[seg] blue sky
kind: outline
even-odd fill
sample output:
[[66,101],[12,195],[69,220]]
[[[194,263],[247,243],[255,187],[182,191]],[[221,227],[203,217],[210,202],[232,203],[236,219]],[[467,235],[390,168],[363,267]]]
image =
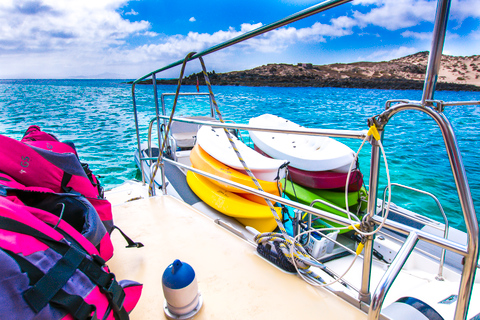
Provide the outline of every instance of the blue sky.
[[[0,78],[64,78],[77,77],[100,78],[136,78],[180,59],[191,51],[200,51],[263,25],[268,24],[318,3],[310,0],[248,0],[236,1],[214,0],[144,0],[140,1],[108,0],[1,0],[0,5]],[[355,0],[350,3],[278,29],[262,37],[205,57],[208,69],[222,72],[247,69],[269,63],[288,63],[309,62],[315,64],[343,63],[361,61],[383,61],[430,49],[436,1],[423,0]],[[452,0],[444,53],[464,56],[480,54],[480,0]],[[195,61],[189,64],[187,74],[199,71],[199,63]],[[175,68],[158,77],[177,77],[179,70]]]

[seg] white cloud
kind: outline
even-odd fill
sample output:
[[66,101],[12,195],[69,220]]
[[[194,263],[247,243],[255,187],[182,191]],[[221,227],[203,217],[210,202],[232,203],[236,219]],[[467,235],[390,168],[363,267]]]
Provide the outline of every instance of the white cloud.
[[[161,43],[146,45],[127,51],[118,51],[114,59],[123,60],[128,58],[137,60],[142,59],[148,59],[153,56],[175,59],[176,58],[180,59],[190,51],[202,51],[212,46],[226,41],[258,28],[262,26],[262,23],[253,24],[243,23],[239,31],[231,27],[225,31],[221,30],[211,34],[205,33],[189,32],[186,36],[178,35],[167,37],[161,40]],[[353,23],[351,19],[344,17],[332,20],[332,25],[317,23],[310,27],[297,29],[293,27],[286,27],[275,30],[237,45],[237,47],[245,51],[250,52],[256,51],[261,52],[276,52],[280,50],[284,50],[287,46],[296,42],[325,42],[325,37],[338,37],[352,33]]]
[[155,37],[159,35],[158,33],[150,31],[146,31],[142,33],[139,33],[139,35],[141,35],[149,37]]
[[82,1],[44,0],[43,2],[35,1],[13,1],[0,5],[0,53],[9,53],[68,50],[75,48],[96,50],[110,46],[122,44],[128,36],[148,29],[150,25],[148,21],[132,22],[124,19],[115,10],[122,6],[127,0]]
[[369,55],[365,56],[362,56],[358,57],[357,61],[387,61],[398,58],[408,55],[413,54],[420,51],[418,48],[401,46],[401,47],[395,49],[389,50],[378,50]]
[[[435,15],[437,1],[421,0],[355,0],[351,3],[355,6],[363,7],[364,12],[366,7],[372,9],[365,13],[357,11],[354,12],[354,17],[358,22],[359,26],[364,27],[368,25],[373,25],[383,27],[389,30],[396,30],[414,26],[424,21],[433,22]],[[477,0],[453,0],[450,7],[450,18],[461,22],[469,17],[474,18],[480,18],[480,6]]]
[[132,9],[131,10],[131,11],[125,13],[125,15],[134,15],[135,16],[139,14],[139,13],[135,11]]
[[[430,41],[432,38],[432,33],[430,32],[418,32],[408,31],[408,30],[400,34],[406,38],[413,38],[421,40],[425,40]],[[457,34],[453,33],[447,31],[446,36],[446,40],[448,40],[455,39],[461,37]]]
[[409,27],[414,26],[423,21],[433,21],[436,7],[435,2],[423,0],[356,0],[353,4],[360,5],[373,5],[377,6],[366,13],[355,11],[353,15],[359,26],[364,27],[368,25],[373,25],[382,27],[388,30],[396,30]]
[[[138,75],[181,58],[191,51],[200,51],[260,27],[261,23],[254,24],[244,23],[239,27],[208,33],[190,32],[185,35],[161,36],[152,30],[149,21],[131,22],[120,14],[129,0],[0,0],[0,78],[13,76],[26,77],[15,71],[27,68],[37,73],[28,77],[59,77],[70,76],[110,72]],[[236,55],[240,51],[246,56],[250,53],[269,53],[268,57],[277,56],[293,45],[299,43],[310,45],[357,33],[373,37],[379,29],[373,31],[368,27],[377,26],[392,31],[401,30],[403,38],[412,38],[424,41],[431,39],[429,33],[407,28],[416,26],[425,21],[433,21],[436,2],[424,0],[353,0],[353,11],[328,21],[316,22],[308,27],[297,27],[293,24],[270,32],[235,46]],[[480,18],[480,7],[477,0],[453,0],[450,16],[461,22],[468,17]],[[367,60],[387,60],[420,51],[410,45],[405,45],[395,50],[380,50],[360,58]],[[216,53],[214,61],[216,67],[234,61],[229,55],[231,51]],[[463,37],[473,39],[480,34],[476,31]],[[125,16],[138,15],[132,8]],[[455,34],[448,34],[446,39],[459,37]],[[131,38],[140,44],[132,45]],[[195,17],[190,17],[189,22],[196,21]],[[307,2],[311,0],[297,0]]]
[[400,34],[406,38],[413,38],[421,40],[430,40],[432,37],[432,33],[430,32],[414,32],[408,30]]
[[480,18],[480,5],[478,0],[453,0],[451,5],[451,9],[450,14],[451,18],[461,21],[469,17]]

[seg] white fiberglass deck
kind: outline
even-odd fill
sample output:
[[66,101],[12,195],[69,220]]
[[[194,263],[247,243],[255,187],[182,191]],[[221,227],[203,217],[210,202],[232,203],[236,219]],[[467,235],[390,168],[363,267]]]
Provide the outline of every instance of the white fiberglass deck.
[[139,196],[134,191],[128,195],[124,193],[111,194],[109,198],[114,204],[114,222],[132,238],[143,243],[145,247],[138,249],[125,247],[125,241],[116,230],[112,236],[115,247],[114,257],[107,263],[118,279],[129,279],[144,283],[144,288],[140,302],[131,314],[131,319],[161,319],[165,317],[163,310],[164,299],[161,280],[164,269],[177,258],[190,264],[195,270],[200,291],[204,299],[203,307],[195,319],[297,319],[319,317],[326,319],[365,319],[365,314],[328,291],[315,289],[304,282],[297,276],[283,272],[256,255],[254,246],[227,231],[191,207],[170,196],[162,196],[146,199],[136,200],[120,205],[115,204]]
[[[253,245],[225,229],[192,207],[171,196],[160,196],[149,198],[145,187],[141,183],[129,182],[105,194],[113,206],[115,224],[134,240],[144,243],[144,248],[125,248],[126,242],[116,230],[112,234],[115,250],[114,257],[107,262],[118,280],[129,279],[144,283],[144,290],[138,305],[131,314],[132,319],[161,319],[165,317],[163,311],[164,299],[161,280],[164,269],[176,259],[187,262],[195,269],[199,288],[205,303],[195,319],[298,319],[304,318],[339,319],[366,319],[366,314],[328,290],[315,288],[304,282],[299,276],[283,272],[257,255]],[[413,253],[387,295],[384,307],[405,296],[415,296],[428,304],[441,313],[444,319],[452,319],[455,311],[455,304],[440,304],[441,300],[458,293],[459,274],[444,268],[445,281],[435,280],[439,264],[419,254]],[[362,270],[362,259],[358,259],[344,279],[359,289]],[[371,290],[374,290],[389,265],[374,259],[372,269]],[[352,255],[325,263],[330,268],[341,275],[350,264]],[[468,319],[480,312],[480,306],[475,303],[480,294],[476,287],[472,296]],[[347,295],[356,297],[355,293],[336,282],[331,288],[343,296]],[[399,245],[386,244],[396,252]],[[327,282],[332,282],[331,278],[320,272]],[[355,299],[347,299],[356,304]],[[365,312],[369,306],[364,306]]]

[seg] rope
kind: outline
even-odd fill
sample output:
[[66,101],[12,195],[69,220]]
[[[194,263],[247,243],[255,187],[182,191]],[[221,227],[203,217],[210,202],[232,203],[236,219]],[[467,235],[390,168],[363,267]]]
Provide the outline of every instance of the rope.
[[[271,201],[267,197],[265,200],[270,209],[281,233],[268,233],[258,234],[254,237],[254,241],[258,244],[263,244],[268,242],[272,242],[297,270],[300,269],[306,274],[320,282],[325,284],[325,281],[317,274],[309,269],[311,265],[324,270],[326,267],[321,263],[312,259],[303,247],[297,240],[289,236]],[[149,185],[149,194],[153,195],[154,178],[157,172],[165,147],[167,138],[175,111],[176,106],[183,77],[185,68],[187,61],[196,53],[191,51],[186,57],[183,62],[171,114],[169,120],[165,133],[165,137],[155,166],[152,178]],[[230,132],[225,127],[223,129],[233,149],[242,165],[249,176],[252,180],[259,191],[264,191],[256,178],[247,165],[237,147]],[[223,124],[225,123],[213,93],[208,75],[203,58],[199,57],[202,68],[202,72],[204,76],[212,103],[219,121]]]
[[183,62],[179,78],[178,77],[178,82],[171,114],[168,123],[165,133],[162,145],[157,160],[155,164],[154,169],[149,185],[149,196],[152,196],[154,193],[154,180],[159,167],[166,144],[167,139],[170,129],[172,121],[175,111],[179,95],[181,84],[183,78],[186,65],[187,61],[197,52],[189,52],[186,56]]
[[[293,240],[287,233],[284,226],[271,201],[267,197],[265,200],[270,209],[281,233],[270,233],[258,234],[254,237],[254,241],[259,244],[269,242],[278,243],[281,251],[294,266],[296,266],[314,278],[322,282],[323,282],[322,278],[312,271],[307,269],[311,266],[324,267],[321,263],[312,260],[306,251],[298,242]],[[263,191],[262,187],[245,162],[234,141],[229,131],[225,127],[223,129],[229,141],[239,160],[247,173],[252,180],[259,191]],[[225,123],[219,109],[213,93],[208,75],[203,58],[199,57],[202,68],[202,70],[214,108],[220,122]]]
[[387,219],[388,215],[390,211],[391,197],[391,182],[386,154],[383,145],[381,141],[381,137],[374,123],[369,129],[367,135],[361,144],[350,166],[349,172],[347,176],[347,187],[349,182],[350,177],[350,173],[354,162],[357,161],[359,154],[368,138],[372,135],[373,139],[377,140],[378,143],[381,150],[385,165],[386,174],[387,178],[387,183],[389,192],[388,195],[388,199],[386,209],[381,224],[374,230],[370,232],[365,232],[358,229],[359,224],[353,224],[350,215],[351,214],[348,208],[348,197],[347,190],[345,193],[346,209],[349,213],[348,217],[351,223],[350,228],[354,230],[358,233],[363,236],[370,236],[375,234],[380,231],[383,227]]

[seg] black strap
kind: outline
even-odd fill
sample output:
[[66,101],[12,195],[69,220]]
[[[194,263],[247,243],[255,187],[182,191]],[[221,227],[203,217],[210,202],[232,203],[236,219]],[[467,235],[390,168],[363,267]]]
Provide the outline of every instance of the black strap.
[[61,188],[65,193],[69,193],[72,189],[71,187],[67,187],[67,185],[70,181],[72,177],[72,174],[65,172],[64,172],[61,183]]
[[[96,307],[85,302],[81,296],[66,293],[62,288],[51,298],[50,302],[60,308],[66,311],[73,316],[75,320],[79,320],[92,319],[96,318]],[[32,287],[39,282],[45,274],[29,261],[23,257],[5,249],[1,249],[16,261],[22,271],[26,273],[29,279],[29,283]]]
[[83,170],[84,168],[85,173],[90,181],[92,185],[92,186],[96,187],[99,194],[98,198],[102,199],[106,198],[104,196],[104,189],[101,184],[99,180],[99,177],[93,177],[93,173],[90,169],[88,164],[86,163],[81,163]]
[[26,291],[23,295],[25,299],[32,309],[37,313],[45,307],[53,297],[67,282],[73,275],[80,263],[85,256],[75,249],[72,246],[63,257],[32,287]]
[[130,248],[134,247],[136,248],[140,248],[144,246],[141,242],[136,242],[134,241],[129,237],[118,227],[114,225],[113,228],[113,229],[117,229],[121,234],[125,240],[126,240],[128,244],[126,247],[126,248]]

